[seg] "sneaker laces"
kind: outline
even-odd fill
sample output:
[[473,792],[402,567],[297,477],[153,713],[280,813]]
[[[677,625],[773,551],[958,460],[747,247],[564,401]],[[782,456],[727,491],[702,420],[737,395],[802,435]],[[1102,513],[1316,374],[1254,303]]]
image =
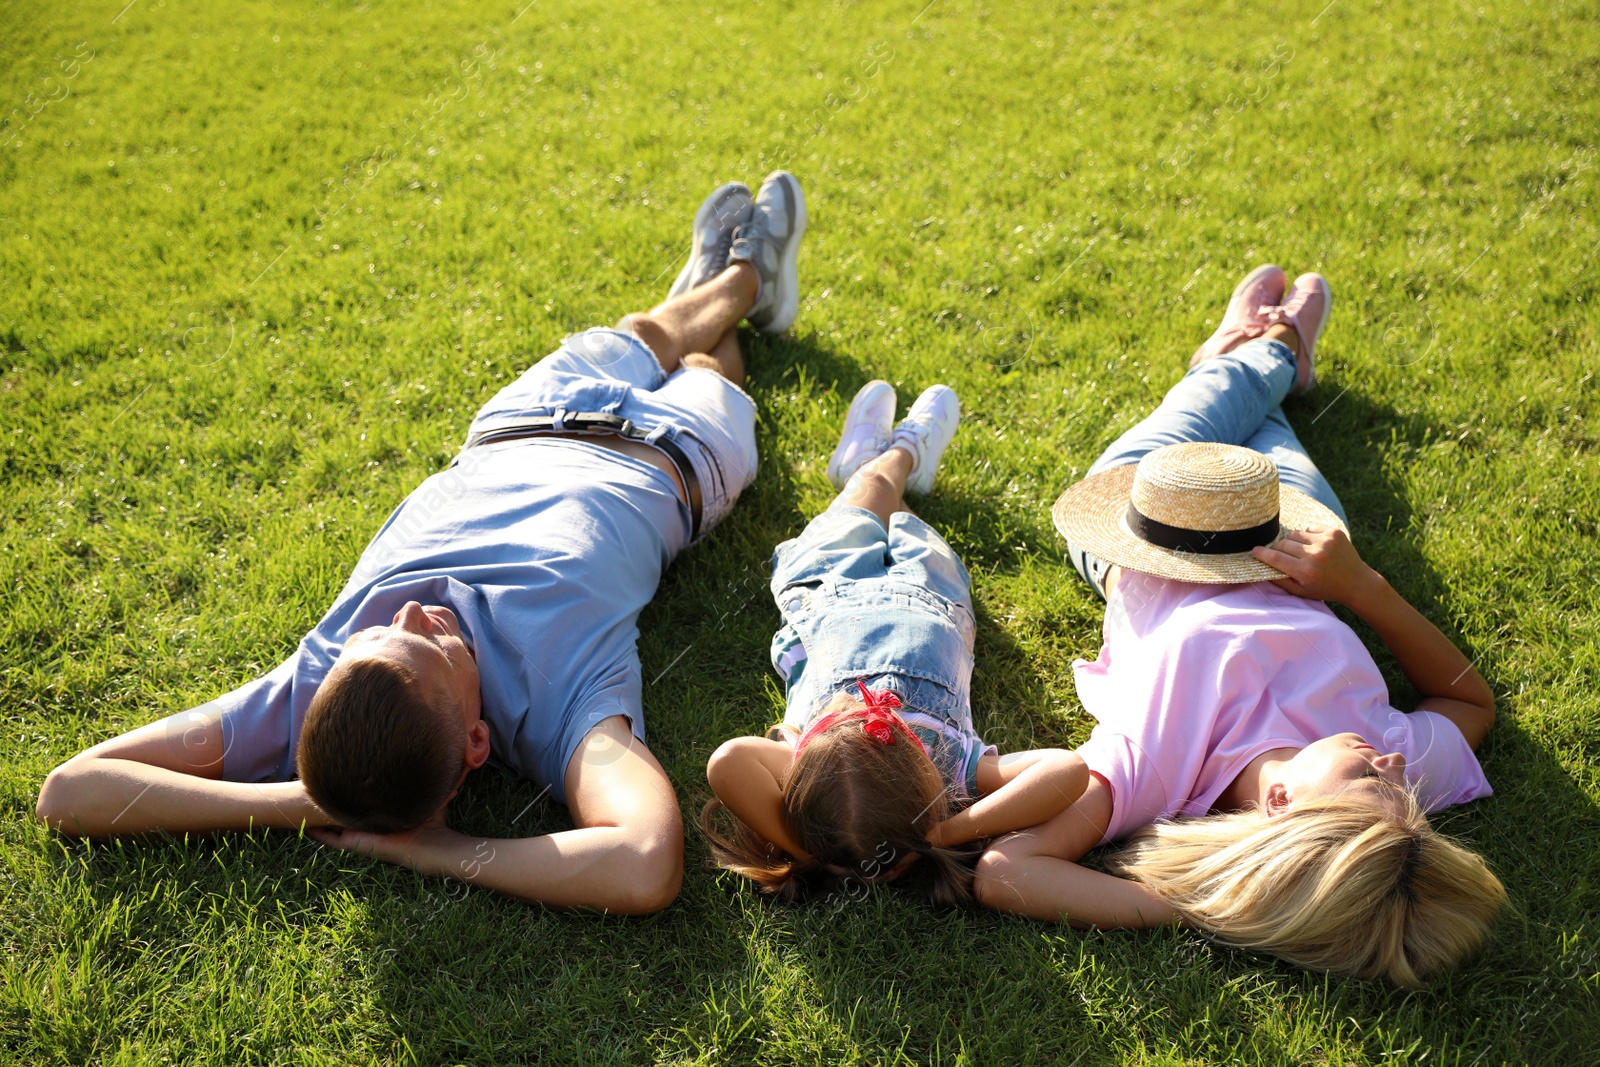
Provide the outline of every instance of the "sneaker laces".
[[887,439],[880,437],[878,427],[869,421],[864,421],[854,426],[841,442],[841,451],[847,458],[864,449],[869,449],[880,452],[887,446]]
[[1293,350],[1298,361],[1303,355],[1299,348],[1303,343],[1302,333],[1298,320],[1297,309],[1291,309],[1286,305],[1262,305],[1257,313],[1262,316],[1264,325],[1256,336],[1263,335],[1268,327],[1275,325],[1284,325],[1292,328],[1295,332],[1297,343]]
[[767,287],[765,275],[773,271],[775,254],[770,236],[764,229],[758,227],[755,216],[750,221],[732,231],[729,236],[728,253],[731,263],[733,245],[743,243],[744,251],[738,261],[747,262],[757,271],[758,291],[752,310],[761,308],[767,296]]
[[882,454],[887,449],[879,440],[873,427],[858,427],[856,431],[841,441],[835,452],[835,463],[840,474],[847,478],[871,460]]
[[925,435],[928,429],[919,424],[906,421],[895,427],[890,436],[888,447],[902,447],[912,455],[915,470],[920,470],[925,449]]
[[716,241],[709,249],[709,257],[713,262],[720,261],[726,265],[734,238],[734,232],[731,228],[720,232]]

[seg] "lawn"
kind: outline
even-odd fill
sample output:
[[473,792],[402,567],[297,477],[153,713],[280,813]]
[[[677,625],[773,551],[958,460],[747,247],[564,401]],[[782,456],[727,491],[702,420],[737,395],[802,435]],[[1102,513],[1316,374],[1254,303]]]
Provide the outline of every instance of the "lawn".
[[[1120,2],[598,3],[103,2],[2,2],[0,20],[0,714],[0,1056],[13,1063],[571,1063],[1590,1064],[1600,1061],[1600,348],[1600,208],[1595,199],[1600,3]],[[547,912],[325,849],[291,833],[84,845],[44,832],[31,818],[40,780],[79,748],[218,695],[279,663],[332,600],[366,540],[405,493],[451,457],[477,404],[568,333],[659,300],[687,250],[689,217],[712,185],[780,167],[799,174],[811,202],[801,317],[787,338],[747,337],[763,469],[730,521],[675,564],[641,623],[650,733],[692,823],[707,795],[703,763],[720,740],[770,724],[781,706],[764,654],[778,616],[765,591],[769,552],[829,499],[824,466],[845,403],[870,377],[889,377],[907,398],[935,380],[956,386],[968,414],[925,512],[972,565],[980,614],[975,719],[1001,748],[1079,743],[1091,727],[1071,685],[1070,661],[1098,648],[1098,604],[1067,569],[1047,505],[1174,382],[1243,271],[1263,260],[1328,275],[1336,297],[1316,391],[1288,411],[1349,509],[1358,548],[1471,655],[1498,695],[1501,719],[1480,754],[1497,794],[1437,820],[1486,854],[1514,901],[1481,959],[1421,993],[1303,972],[1183,933],[1091,934],[928,905],[911,885],[812,908],[775,906],[707,864],[694,829],[680,902],[655,918],[611,919]],[[567,814],[522,785],[478,775],[452,813],[467,832],[534,833],[567,826]],[[1398,705],[1415,698],[1381,649]]]

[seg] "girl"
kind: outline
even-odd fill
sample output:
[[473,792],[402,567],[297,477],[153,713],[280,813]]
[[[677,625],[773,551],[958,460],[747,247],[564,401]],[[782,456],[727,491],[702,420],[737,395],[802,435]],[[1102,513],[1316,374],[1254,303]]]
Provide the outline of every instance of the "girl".
[[[990,908],[1103,927],[1146,927],[1182,921],[1239,946],[1270,951],[1302,965],[1415,985],[1475,952],[1506,894],[1480,858],[1432,831],[1423,812],[1490,794],[1474,751],[1494,720],[1493,694],[1465,656],[1362,561],[1350,543],[1340,503],[1295,436],[1279,406],[1286,393],[1311,386],[1313,350],[1331,304],[1326,282],[1314,273],[1298,278],[1286,296],[1284,272],[1269,264],[1254,271],[1237,287],[1222,324],[1157,411],[1117,441],[1057,503],[1054,516],[1080,574],[1107,600],[1103,647],[1096,662],[1075,664],[1079,696],[1100,724],[1078,752],[1093,776],[1084,796],[1057,817],[994,844],[978,864],[976,894]],[[1424,699],[1409,715],[1393,710],[1379,669],[1355,634],[1322,603],[1340,601],[1375,629]],[[1106,863],[1121,879],[1076,864],[1093,846],[1119,838],[1128,843]]]
[[[1083,761],[1066,750],[1038,750],[1001,757],[975,734],[969,702],[974,628],[968,572],[944,540],[905,506],[905,491],[930,492],[939,461],[956,429],[960,410],[954,392],[941,385],[926,390],[891,435],[896,399],[890,384],[875,380],[857,393],[827,473],[842,493],[801,535],[776,548],[771,587],[784,621],[773,642],[772,663],[786,685],[786,716],[766,737],[732,738],[713,754],[706,773],[716,795],[701,815],[715,861],[787,899],[807,898],[822,890],[894,880],[921,857],[934,869],[933,899],[950,905],[970,899],[972,843],[1052,818],[1081,795],[1089,779]],[[724,809],[732,816],[732,835],[718,831],[715,816]]]

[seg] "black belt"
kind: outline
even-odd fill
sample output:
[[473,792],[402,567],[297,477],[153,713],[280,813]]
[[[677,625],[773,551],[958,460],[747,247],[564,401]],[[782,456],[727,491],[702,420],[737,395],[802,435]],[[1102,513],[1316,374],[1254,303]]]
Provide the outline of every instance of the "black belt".
[[553,416],[537,417],[499,425],[470,435],[464,447],[468,448],[553,434],[571,433],[589,435],[610,435],[645,443],[660,450],[671,462],[681,478],[691,514],[691,541],[698,537],[702,519],[702,490],[689,457],[675,442],[665,435],[652,439],[650,434],[636,426],[629,420],[609,413],[591,412],[564,413],[559,420]]

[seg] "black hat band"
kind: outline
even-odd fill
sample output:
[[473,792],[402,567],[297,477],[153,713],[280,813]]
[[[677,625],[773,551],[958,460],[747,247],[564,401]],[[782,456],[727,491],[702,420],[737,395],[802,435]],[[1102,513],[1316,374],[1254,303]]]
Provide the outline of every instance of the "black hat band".
[[1124,517],[1128,527],[1136,536],[1155,546],[1182,552],[1206,555],[1223,555],[1244,553],[1257,546],[1270,544],[1278,538],[1281,517],[1276,513],[1266,522],[1244,529],[1217,531],[1198,530],[1169,525],[1145,516],[1131,501]]

